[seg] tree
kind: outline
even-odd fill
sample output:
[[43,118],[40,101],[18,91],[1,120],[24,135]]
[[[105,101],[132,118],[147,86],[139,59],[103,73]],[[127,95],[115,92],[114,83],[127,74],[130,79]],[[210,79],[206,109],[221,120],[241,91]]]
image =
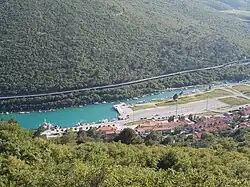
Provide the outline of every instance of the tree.
[[168,118],[168,122],[173,122],[175,120],[175,116],[171,116]]
[[169,145],[173,142],[173,138],[171,136],[167,136],[161,143],[164,145]]
[[76,139],[76,136],[72,129],[70,129],[59,139],[62,141],[59,141],[63,144],[70,144],[75,143]]
[[158,162],[157,166],[159,169],[163,169],[165,170],[173,167],[177,164],[178,160],[177,155],[175,152],[171,151],[169,152]]
[[133,129],[129,128],[125,128],[125,129],[121,131],[119,135],[115,138],[115,141],[121,141],[122,143],[129,144],[137,144],[142,142],[142,140],[136,133]]
[[175,95],[174,93],[173,100],[176,101],[177,101],[179,97],[177,93]]
[[152,131],[154,132],[152,132],[145,137],[145,144],[148,145],[155,145],[159,144],[160,140],[161,142],[162,137],[160,133],[158,132]]
[[41,126],[36,130],[35,131],[33,135],[34,138],[39,137],[42,135],[40,134],[46,130],[47,129],[43,126]]
[[188,119],[191,121],[195,120],[194,119],[193,115],[191,114],[189,114]]
[[87,132],[83,130],[81,130],[77,132],[76,143],[79,144],[84,143],[89,140],[88,135],[87,137]]

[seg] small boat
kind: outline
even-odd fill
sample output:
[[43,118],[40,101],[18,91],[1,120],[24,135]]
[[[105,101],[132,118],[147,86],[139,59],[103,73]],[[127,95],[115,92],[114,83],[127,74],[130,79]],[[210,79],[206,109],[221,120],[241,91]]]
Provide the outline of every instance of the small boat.
[[106,104],[108,102],[104,101],[103,100],[102,104]]
[[7,116],[9,113],[10,112],[6,112]]
[[132,99],[137,100],[140,98],[136,97]]
[[47,111],[52,112],[56,111],[56,109],[50,109]]
[[50,123],[46,122],[46,120],[44,120],[44,122],[40,124],[40,127],[42,127],[46,129],[50,129],[53,125]]
[[79,108],[83,108],[84,106],[83,105],[79,105]]
[[183,95],[184,91],[182,90],[179,94],[180,96]]
[[96,105],[100,103],[98,102],[93,103]]

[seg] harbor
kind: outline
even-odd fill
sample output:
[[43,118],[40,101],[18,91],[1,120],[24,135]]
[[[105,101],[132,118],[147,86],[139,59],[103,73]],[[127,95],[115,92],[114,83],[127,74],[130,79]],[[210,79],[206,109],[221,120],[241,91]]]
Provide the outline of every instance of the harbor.
[[[174,89],[158,92],[160,93],[153,93],[149,95],[144,95],[143,97],[130,99],[123,101],[111,103],[102,103],[83,106],[73,107],[70,108],[54,109],[47,111],[41,111],[25,113],[13,113],[9,112],[4,114],[0,114],[0,120],[8,120],[12,118],[19,122],[22,127],[29,129],[35,129],[46,120],[48,122],[54,125],[58,125],[63,128],[68,127],[75,127],[78,123],[93,124],[98,123],[106,119],[110,120],[118,119],[120,114],[114,109],[114,105],[120,104],[122,102],[128,104],[135,104],[139,102],[148,102],[153,100],[157,100],[166,98],[170,98],[176,93],[182,92],[183,88],[177,88],[179,89]],[[194,86],[188,87],[184,91],[185,94],[193,93],[194,89],[198,89],[202,90],[206,88],[205,86]]]

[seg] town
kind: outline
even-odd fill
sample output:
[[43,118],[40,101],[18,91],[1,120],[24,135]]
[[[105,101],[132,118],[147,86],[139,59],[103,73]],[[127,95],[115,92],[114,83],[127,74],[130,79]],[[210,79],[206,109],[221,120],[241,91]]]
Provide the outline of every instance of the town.
[[93,129],[102,136],[115,136],[119,134],[123,130],[126,128],[132,128],[136,133],[142,137],[146,137],[148,135],[152,132],[157,132],[164,136],[166,136],[174,132],[178,129],[179,134],[184,134],[187,136],[191,136],[196,139],[200,139],[203,133],[211,133],[224,131],[228,130],[233,131],[243,128],[250,128],[250,106],[246,106],[237,110],[231,111],[226,113],[222,115],[213,115],[209,116],[199,115],[177,116],[179,117],[171,116],[168,118],[144,119],[140,121],[133,123],[139,125],[124,126],[118,125],[114,123],[109,125],[104,125],[86,126],[82,126],[71,128],[65,128],[59,129],[55,128],[50,129],[45,122],[44,127],[49,129],[40,134],[47,136],[47,138],[53,138],[62,136],[71,130],[74,132],[87,131]]
[[[140,102],[134,105],[129,105],[125,103],[122,103],[112,106],[119,114],[117,120],[104,120],[100,123],[92,124],[84,124],[80,123],[71,128],[61,128],[58,126],[53,126],[49,123],[45,122],[41,125],[40,129],[41,135],[49,139],[58,138],[66,135],[70,132],[78,134],[84,131],[94,131],[99,137],[103,137],[105,139],[111,139],[119,135],[125,129],[131,129],[143,139],[152,133],[158,133],[163,139],[173,134],[182,136],[183,137],[192,137],[192,139],[197,140],[201,139],[202,135],[206,133],[210,133],[233,132],[239,129],[246,128],[250,128],[250,106],[247,105],[250,101],[248,96],[250,87],[247,83],[244,85],[236,85],[220,87],[216,87],[207,91],[190,94],[186,95],[181,92],[179,95],[175,94],[172,98],[162,101],[156,101],[154,100],[148,103]],[[155,107],[159,102],[162,106],[162,103],[167,106]]]

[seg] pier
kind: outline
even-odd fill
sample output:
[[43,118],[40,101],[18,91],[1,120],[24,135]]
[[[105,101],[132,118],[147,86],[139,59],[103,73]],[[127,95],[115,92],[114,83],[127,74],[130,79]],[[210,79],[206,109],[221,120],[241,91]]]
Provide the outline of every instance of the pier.
[[124,103],[119,103],[121,104],[114,105],[113,107],[118,113],[119,114],[118,119],[121,120],[125,120],[129,118],[131,114],[132,115],[133,114],[133,110],[130,108],[128,104]]

